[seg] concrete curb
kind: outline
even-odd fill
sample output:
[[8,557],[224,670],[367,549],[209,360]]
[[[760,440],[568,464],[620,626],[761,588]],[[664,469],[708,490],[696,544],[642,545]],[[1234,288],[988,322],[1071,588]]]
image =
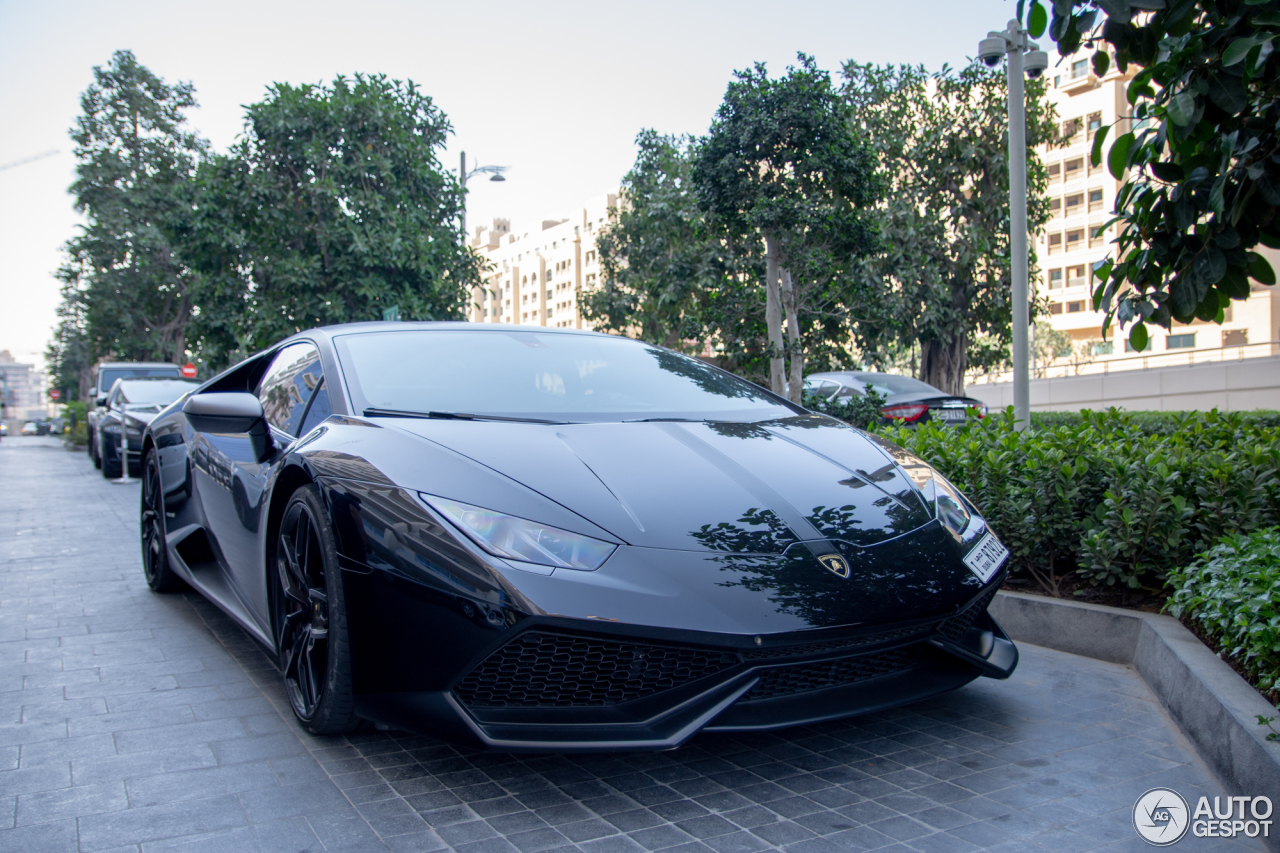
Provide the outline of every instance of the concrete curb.
[[[1233,795],[1274,796],[1280,789],[1280,743],[1266,742],[1267,728],[1257,725],[1256,716],[1280,714],[1242,678],[1173,617],[1031,595],[1001,591],[988,610],[1014,640],[1097,659],[1134,666],[1213,771]],[[1272,850],[1280,850],[1280,836],[1268,839]]]

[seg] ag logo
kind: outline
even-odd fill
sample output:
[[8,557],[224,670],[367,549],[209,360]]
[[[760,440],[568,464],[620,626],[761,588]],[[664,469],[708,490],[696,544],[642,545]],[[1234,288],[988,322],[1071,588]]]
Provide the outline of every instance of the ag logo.
[[843,557],[836,555],[828,554],[817,557],[823,566],[835,574],[843,578],[848,578],[850,574],[850,570],[848,564]]
[[1136,831],[1146,842],[1155,846],[1167,846],[1178,842],[1186,833],[1190,823],[1187,803],[1177,792],[1167,788],[1154,788],[1143,794],[1134,805],[1133,821]]

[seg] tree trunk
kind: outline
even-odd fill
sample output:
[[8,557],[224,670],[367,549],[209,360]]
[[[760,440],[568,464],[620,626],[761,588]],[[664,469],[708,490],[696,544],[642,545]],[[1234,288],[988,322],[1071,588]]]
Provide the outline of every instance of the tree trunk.
[[941,390],[945,393],[959,396],[964,394],[964,375],[967,364],[966,336],[962,333],[948,341],[921,341],[921,357],[919,379]]
[[789,395],[791,401],[798,404],[802,403],[805,358],[800,339],[800,331],[796,303],[796,297],[790,272],[785,268],[780,270],[780,290],[787,323],[787,336],[790,364]]
[[785,395],[784,374],[784,352],[778,262],[779,248],[776,236],[766,232],[764,236],[766,247],[766,326],[771,352],[769,361],[770,369],[770,389],[776,394]]

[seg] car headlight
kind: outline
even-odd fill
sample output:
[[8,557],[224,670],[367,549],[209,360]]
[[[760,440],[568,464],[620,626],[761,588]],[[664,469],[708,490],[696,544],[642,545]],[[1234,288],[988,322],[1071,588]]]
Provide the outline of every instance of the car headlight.
[[923,495],[926,501],[933,504],[935,508],[935,515],[944,526],[956,536],[960,536],[967,527],[971,514],[959,490],[934,468],[913,455],[899,449],[895,455],[895,460]]
[[968,524],[971,516],[958,490],[944,477],[935,471],[936,512],[938,518],[947,529],[958,537],[962,535]]
[[593,571],[599,568],[616,548],[614,544],[520,518],[442,498],[421,494],[423,500],[453,523],[490,554],[511,560],[580,571]]

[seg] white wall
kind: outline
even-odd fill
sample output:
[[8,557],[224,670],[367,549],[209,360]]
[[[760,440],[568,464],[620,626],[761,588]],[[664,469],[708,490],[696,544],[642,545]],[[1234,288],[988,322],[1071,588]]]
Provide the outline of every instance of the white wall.
[[[1031,380],[1030,391],[1032,410],[1059,411],[1119,407],[1131,410],[1242,410],[1265,409],[1280,410],[1280,356],[1233,361],[1212,362],[1191,366],[1168,367],[1071,377]],[[1013,404],[1012,382],[966,386],[965,395],[984,401],[993,411]]]

